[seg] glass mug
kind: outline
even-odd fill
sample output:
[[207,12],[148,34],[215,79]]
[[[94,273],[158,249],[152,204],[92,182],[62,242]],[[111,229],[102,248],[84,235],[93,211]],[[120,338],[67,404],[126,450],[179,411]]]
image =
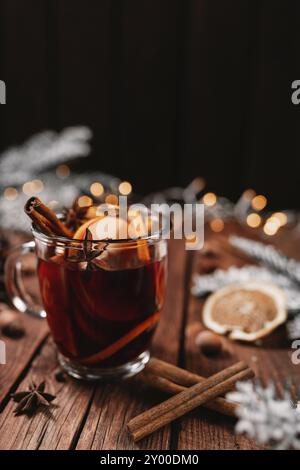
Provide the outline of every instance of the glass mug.
[[[12,302],[19,311],[47,318],[51,333],[58,350],[58,359],[61,366],[73,377],[88,380],[125,378],[133,375],[142,370],[149,359],[149,345],[158,321],[164,298],[167,266],[167,243],[161,233],[136,240],[85,241],[45,235],[32,226],[33,241],[26,243],[12,251],[6,261],[5,269],[6,287]],[[23,256],[33,252],[37,254],[37,272],[43,308],[39,310],[30,305],[30,297],[26,291],[21,274]],[[87,258],[87,243],[89,255]]]

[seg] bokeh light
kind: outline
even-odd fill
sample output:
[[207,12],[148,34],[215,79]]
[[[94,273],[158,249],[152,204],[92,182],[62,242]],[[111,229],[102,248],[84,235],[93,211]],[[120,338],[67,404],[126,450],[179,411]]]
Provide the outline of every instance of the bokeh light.
[[252,213],[248,215],[246,221],[248,226],[252,227],[250,228],[255,228],[259,226],[260,225],[262,220],[260,216],[261,215],[259,215],[255,213]]
[[207,206],[211,207],[215,205],[217,200],[217,196],[213,193],[211,192],[207,192],[203,197],[203,203]]
[[271,236],[276,234],[280,227],[280,223],[278,219],[276,217],[270,216],[272,217],[268,218],[265,224],[263,229],[265,234]]
[[218,218],[211,220],[209,224],[212,231],[217,233],[222,231],[224,228],[224,223],[222,219]]
[[65,164],[60,164],[56,169],[56,174],[59,178],[63,179],[67,178],[70,174],[70,170],[69,166]]
[[44,187],[44,185],[42,181],[38,179],[36,179],[31,182],[31,186],[33,190],[33,193],[39,193],[43,191]]
[[18,192],[16,188],[12,187],[7,187],[4,191],[3,195],[6,200],[11,201],[15,200],[18,196]]
[[266,207],[267,203],[267,200],[265,196],[261,195],[256,195],[252,200],[251,204],[253,209],[258,211],[262,210]]
[[102,195],[104,191],[104,188],[102,184],[98,182],[93,182],[90,187],[90,191],[93,196],[98,197]]
[[84,195],[79,197],[77,202],[79,207],[87,207],[92,205],[93,203],[92,199],[88,196]]
[[32,181],[27,181],[29,182],[25,182],[22,187],[23,193],[29,196],[30,195],[32,195],[34,191],[34,187]]
[[118,205],[118,197],[114,194],[108,194],[105,199],[105,202],[108,204],[114,205]]
[[279,212],[277,212],[273,214],[272,217],[273,218],[277,219],[281,227],[287,224],[288,221],[287,216],[285,213]]
[[120,194],[125,196],[129,195],[132,191],[132,185],[127,181],[122,181],[119,186],[119,190]]

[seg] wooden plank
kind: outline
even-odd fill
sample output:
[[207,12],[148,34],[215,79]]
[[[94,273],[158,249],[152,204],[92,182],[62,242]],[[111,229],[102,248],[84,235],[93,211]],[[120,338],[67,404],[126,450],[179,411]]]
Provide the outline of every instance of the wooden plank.
[[[186,355],[186,367],[204,376],[209,376],[234,362],[238,360],[245,360],[253,369],[259,378],[266,384],[270,379],[274,380],[279,391],[282,391],[285,378],[292,376],[296,384],[300,384],[300,372],[298,366],[293,366],[290,359],[290,345],[286,343],[284,328],[279,329],[257,345],[249,345],[231,341],[224,337],[224,351],[221,356],[213,358],[207,358],[200,352],[195,343],[196,335],[204,328],[201,322],[201,312],[203,301],[190,296],[188,312],[188,324],[185,347]],[[229,419],[210,411],[199,409],[182,420],[181,427],[178,437],[178,449],[256,449],[261,448],[253,442],[242,436],[234,436],[234,420]],[[219,261],[219,267],[225,269],[234,262],[231,254],[227,256],[224,252]],[[201,272],[201,254],[195,257],[195,268]],[[203,260],[202,272],[206,271],[208,266]],[[207,239],[217,236],[207,233]],[[236,264],[241,265],[240,258]],[[297,251],[294,244],[294,253]],[[233,231],[231,226],[228,231]],[[298,240],[298,248],[300,240]]]
[[[125,426],[130,419],[155,403],[165,397],[137,384],[133,386],[122,386],[118,384],[98,388],[77,446],[77,449],[169,449],[171,440],[170,426],[154,434],[140,443],[134,444],[128,435]],[[184,245],[181,240],[170,241],[169,258],[169,274],[165,305],[162,312],[162,316],[153,344],[153,355],[177,364],[179,353],[182,313],[184,299],[185,253]]]
[[48,327],[46,321],[38,319],[23,316],[22,319],[26,333],[24,337],[20,339],[14,339],[8,338],[0,334],[0,339],[5,342],[6,350],[6,365],[0,365],[0,409],[2,408],[6,398],[21,375],[30,363],[37,349],[48,334]]
[[[19,377],[29,365],[37,350],[48,334],[48,327],[45,320],[38,319],[15,312],[16,318],[20,317],[24,326],[25,332],[25,337],[18,339],[12,339],[0,334],[0,339],[5,342],[6,352],[6,365],[0,365],[0,411],[4,407],[9,393],[14,386],[18,381]],[[7,230],[0,230],[0,237],[3,244],[3,248],[0,259],[0,289],[1,301],[8,302],[7,295],[5,291],[4,278],[4,260],[10,249],[27,241],[31,237],[23,233],[11,232]],[[38,288],[36,275],[34,274],[36,262],[32,255],[23,259],[23,278],[24,286],[31,297],[39,304]],[[1,310],[11,310],[10,306],[3,303]],[[24,264],[27,263],[27,270]]]
[[58,397],[50,409],[43,410],[32,417],[31,418],[23,415],[17,417],[13,415],[15,404],[11,399],[3,412],[0,416],[0,449],[26,449],[30,450],[41,449],[67,449],[71,447],[74,438],[80,430],[81,425],[85,412],[93,394],[94,389],[94,385],[67,378],[65,383],[58,383],[55,379],[55,372],[57,368],[56,351],[51,339],[50,339],[42,350],[40,355],[34,361],[26,377],[21,383],[18,390],[25,390],[33,379],[34,383],[39,383],[45,379],[47,380],[47,390],[53,393]]

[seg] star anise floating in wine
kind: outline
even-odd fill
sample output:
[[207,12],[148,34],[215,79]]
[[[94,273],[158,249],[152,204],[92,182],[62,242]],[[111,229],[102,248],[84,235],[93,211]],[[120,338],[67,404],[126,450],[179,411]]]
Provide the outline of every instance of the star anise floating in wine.
[[18,403],[14,411],[15,415],[25,414],[32,415],[42,406],[49,407],[51,402],[57,397],[45,391],[46,383],[47,382],[43,381],[37,386],[33,381],[29,386],[28,390],[18,392],[12,395],[13,400]]

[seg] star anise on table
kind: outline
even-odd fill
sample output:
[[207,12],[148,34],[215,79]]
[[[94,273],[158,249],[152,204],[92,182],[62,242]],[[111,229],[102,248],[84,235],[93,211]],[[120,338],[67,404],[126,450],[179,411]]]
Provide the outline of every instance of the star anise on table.
[[12,395],[13,400],[18,403],[14,411],[15,415],[25,414],[32,415],[37,411],[40,406],[49,407],[51,402],[57,397],[45,391],[46,383],[47,382],[43,381],[37,386],[33,381],[29,386],[28,390],[18,392],[13,394]]

